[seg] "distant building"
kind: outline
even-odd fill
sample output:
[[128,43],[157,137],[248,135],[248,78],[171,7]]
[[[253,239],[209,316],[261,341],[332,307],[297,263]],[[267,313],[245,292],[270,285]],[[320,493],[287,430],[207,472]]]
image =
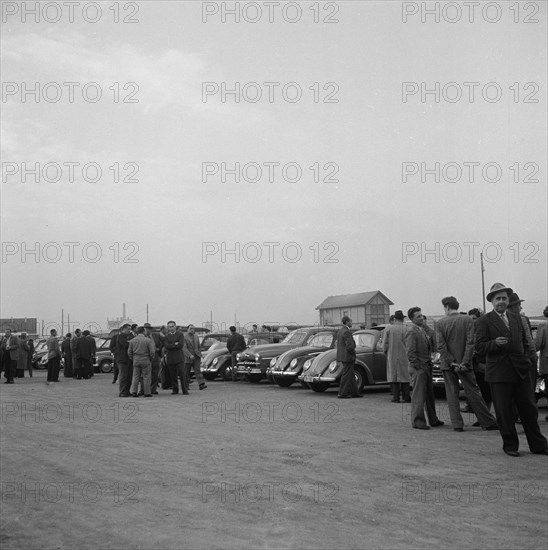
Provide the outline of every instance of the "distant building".
[[107,319],[107,332],[109,332],[114,329],[118,329],[123,325],[121,324],[127,323],[131,325],[135,323],[131,319],[127,319],[120,317],[112,319]]
[[14,332],[25,332],[33,335],[37,334],[37,318],[2,318],[0,321],[0,331],[3,333],[6,329],[10,328]]
[[342,316],[347,315],[351,317],[355,325],[364,325],[367,327],[371,327],[373,323],[380,324],[388,323],[390,314],[388,309],[394,303],[381,292],[377,290],[366,292],[334,296],[329,296],[316,308],[320,313],[320,324],[325,325],[340,324]]

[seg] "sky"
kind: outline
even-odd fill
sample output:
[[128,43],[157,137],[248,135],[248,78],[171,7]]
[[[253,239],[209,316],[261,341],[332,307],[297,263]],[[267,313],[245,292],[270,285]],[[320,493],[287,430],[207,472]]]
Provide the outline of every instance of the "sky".
[[106,319],[122,316],[122,302],[133,321],[144,322],[162,323],[172,318],[182,323],[318,322],[317,307],[327,296],[379,290],[394,302],[392,310],[421,305],[425,314],[442,315],[441,297],[455,295],[463,308],[482,307],[480,252],[484,254],[486,292],[495,281],[511,286],[521,296],[525,313],[539,316],[548,301],[547,234],[547,4],[541,2],[512,8],[505,0],[470,14],[463,3],[427,2],[427,7],[439,7],[439,19],[421,12],[421,2],[363,1],[329,2],[238,2],[240,22],[235,21],[236,2],[152,1],[126,2],[77,2],[72,13],[62,2],[51,2],[47,11],[32,15],[33,2],[2,2],[1,42],[1,317],[35,317],[48,323],[61,321],[61,311],[75,323],[106,325]]

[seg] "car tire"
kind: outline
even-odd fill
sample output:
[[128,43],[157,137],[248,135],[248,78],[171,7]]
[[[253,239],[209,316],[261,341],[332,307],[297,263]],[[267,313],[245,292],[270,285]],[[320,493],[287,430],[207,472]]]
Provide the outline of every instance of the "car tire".
[[223,373],[222,374],[222,379],[225,381],[232,381],[232,367],[231,365],[227,365],[224,369]]
[[99,371],[102,373],[111,373],[114,365],[112,360],[108,359],[101,361],[99,365]]
[[262,374],[248,374],[247,379],[248,377],[249,382],[254,383],[259,383],[262,379],[263,378]]
[[211,381],[215,379],[218,373],[211,373],[207,371],[202,371],[203,378],[209,381]]
[[358,391],[358,393],[362,393],[362,392],[364,388],[366,379],[363,371],[360,367],[356,367],[355,370],[355,375]]
[[321,393],[326,391],[329,387],[329,383],[325,382],[309,382],[308,384],[310,388],[311,389],[315,392]]

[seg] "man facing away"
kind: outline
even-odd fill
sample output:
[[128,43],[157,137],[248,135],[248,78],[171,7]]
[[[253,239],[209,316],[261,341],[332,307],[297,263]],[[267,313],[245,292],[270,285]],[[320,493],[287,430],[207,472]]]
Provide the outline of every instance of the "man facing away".
[[445,424],[436,416],[431,367],[431,355],[434,345],[430,334],[423,329],[424,319],[420,307],[413,307],[408,310],[408,316],[413,324],[406,333],[405,338],[412,387],[411,418],[413,428],[424,430],[429,430],[423,410],[426,406],[430,426],[437,427]]
[[184,341],[183,352],[185,360],[185,375],[187,378],[187,387],[190,381],[190,374],[191,368],[194,372],[199,385],[199,389],[203,390],[207,388],[200,368],[201,358],[201,352],[199,338],[195,331],[194,325],[190,324],[187,329],[187,331],[184,335]]
[[227,348],[231,356],[231,373],[233,382],[237,381],[237,374],[236,369],[237,359],[237,355],[246,349],[246,345],[245,340],[242,335],[238,333],[235,326],[230,326],[229,329],[231,334],[227,341]]
[[338,395],[338,399],[359,398],[363,397],[359,393],[355,376],[355,370],[354,366],[356,358],[356,344],[350,331],[352,324],[352,319],[345,315],[341,321],[343,326],[339,330],[337,334],[337,352],[336,361],[342,363],[342,371]]
[[440,365],[445,384],[446,395],[451,422],[454,430],[458,432],[464,431],[464,424],[460,409],[459,394],[460,390],[459,379],[462,383],[467,399],[481,426],[486,430],[494,430],[498,429],[495,418],[489,411],[487,406],[482,397],[474,375],[472,361],[474,349],[474,320],[469,316],[459,314],[459,303],[455,297],[451,296],[441,300],[446,316],[436,323],[437,348],[440,354]]
[[529,345],[520,316],[507,311],[509,300],[514,290],[500,283],[494,283],[486,299],[492,303],[494,309],[476,321],[476,350],[486,355],[486,381],[490,383],[494,406],[501,436],[503,440],[503,451],[510,456],[519,457],[519,440],[515,425],[515,405],[520,416],[530,450],[535,454],[548,455],[548,442],[540,431],[538,423],[538,411],[536,406],[530,377],[531,363],[529,356]]
[[155,346],[153,341],[145,335],[145,327],[139,327],[137,337],[132,339],[129,343],[128,354],[129,358],[133,363],[133,376],[130,394],[134,397],[138,397],[137,392],[140,378],[143,377],[144,397],[152,397],[151,390],[151,367],[155,354]]
[[383,350],[386,356],[387,368],[387,379],[392,387],[392,402],[400,403],[400,391],[404,402],[411,403],[409,369],[405,341],[405,335],[407,328],[403,322],[405,317],[402,311],[398,309],[393,316],[393,323],[385,329],[383,346]]
[[81,336],[81,329],[77,328],[74,332],[74,335],[71,340],[70,345],[72,357],[73,374],[73,378],[77,378],[79,374],[79,362],[77,356],[77,344],[78,340]]
[[48,360],[47,367],[47,379],[46,384],[53,382],[59,382],[59,375],[61,355],[61,351],[57,335],[57,331],[54,329],[50,329],[50,336],[47,340],[47,356]]
[[19,341],[17,336],[13,335],[11,329],[6,329],[2,345],[3,349],[3,358],[6,380],[5,384],[13,384],[16,371],[19,352]]
[[184,334],[176,328],[176,323],[170,320],[167,325],[168,331],[164,340],[164,347],[166,351],[165,355],[166,363],[168,367],[172,384],[172,394],[179,394],[179,379],[183,395],[188,395],[188,387],[184,372],[184,356],[183,352],[184,340]]
[[91,335],[89,330],[84,330],[81,337],[77,341],[76,345],[77,355],[77,359],[79,367],[77,379],[87,379],[91,378],[92,374],[94,359],[96,352],[96,345],[95,340]]

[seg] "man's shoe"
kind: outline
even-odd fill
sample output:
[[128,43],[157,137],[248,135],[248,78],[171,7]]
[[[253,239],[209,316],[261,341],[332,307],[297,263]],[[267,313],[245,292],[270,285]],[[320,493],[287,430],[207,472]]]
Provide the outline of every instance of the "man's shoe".
[[532,451],[533,454],[546,455],[548,455],[548,449],[543,449],[545,450],[537,451]]
[[207,385],[205,383],[201,383],[199,386],[199,390],[203,390],[207,388]]
[[155,391],[152,391],[152,395],[158,395],[158,391],[157,390],[153,390]]
[[464,429],[461,427],[457,427],[459,428],[454,428],[454,431],[459,432],[464,432]]
[[484,429],[487,431],[492,431],[499,430],[499,428],[497,424],[492,425],[488,426]]
[[349,399],[352,397],[349,395],[337,395],[338,399]]
[[431,427],[439,427],[444,425],[444,422],[440,420],[436,421],[435,423],[431,424]]
[[132,392],[131,397],[136,398],[140,397],[139,396],[137,393],[133,393]]
[[479,427],[480,425],[479,421],[477,421],[473,423],[472,426],[475,427]]
[[521,454],[517,451],[508,450],[504,450],[505,453],[510,456],[515,457],[519,457],[520,455]]
[[180,393],[177,391],[172,391],[172,393],[170,394],[174,395]]
[[414,429],[425,430],[429,430],[430,428],[430,427],[425,425],[423,426],[413,426]]
[[185,395],[189,395],[189,392],[187,391],[183,391],[182,394]]
[[353,398],[363,398],[363,395],[359,394],[355,395],[350,396]]
[[145,399],[147,397],[152,397],[152,394],[144,394]]
[[128,393],[121,393],[120,392],[119,397],[123,398],[130,397],[130,394]]

